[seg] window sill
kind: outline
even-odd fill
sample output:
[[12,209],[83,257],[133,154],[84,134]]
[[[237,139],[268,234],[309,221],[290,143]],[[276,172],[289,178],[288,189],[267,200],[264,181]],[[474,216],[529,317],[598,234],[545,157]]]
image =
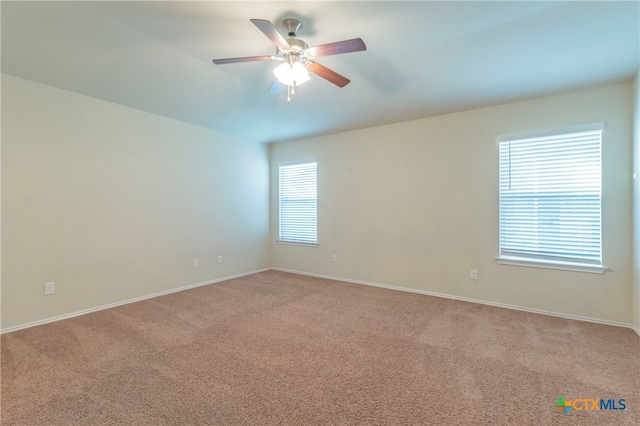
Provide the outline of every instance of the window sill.
[[499,264],[517,266],[531,267],[549,269],[562,270],[591,273],[602,274],[609,269],[605,266],[597,265],[580,264],[576,263],[555,261],[541,260],[511,256],[499,256],[495,258]]
[[294,245],[312,247],[318,247],[318,243],[297,242],[293,241],[281,240],[277,240],[275,241],[279,244]]

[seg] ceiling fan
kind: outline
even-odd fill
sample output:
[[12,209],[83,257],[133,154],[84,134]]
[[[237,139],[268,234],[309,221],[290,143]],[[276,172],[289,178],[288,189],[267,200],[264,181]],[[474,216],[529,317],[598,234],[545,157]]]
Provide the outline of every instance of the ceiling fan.
[[219,65],[242,62],[265,61],[277,60],[284,62],[274,69],[275,79],[270,89],[270,93],[279,93],[286,84],[288,95],[287,99],[290,103],[290,96],[295,94],[295,88],[309,80],[309,71],[340,87],[346,86],[351,80],[313,60],[319,57],[366,50],[366,46],[362,39],[357,38],[310,47],[303,40],[296,38],[297,33],[301,26],[301,22],[296,19],[285,19],[282,24],[287,31],[288,36],[286,40],[269,20],[251,19],[252,23],[266,35],[276,45],[276,54],[271,56],[267,55],[220,59],[214,59],[213,63]]

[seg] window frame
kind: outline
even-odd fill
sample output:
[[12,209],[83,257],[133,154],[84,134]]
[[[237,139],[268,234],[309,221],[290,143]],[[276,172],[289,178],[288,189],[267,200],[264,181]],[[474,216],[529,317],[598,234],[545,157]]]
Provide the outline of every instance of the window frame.
[[[317,206],[318,200],[318,162],[316,158],[309,158],[307,159],[277,162],[278,170],[278,236],[276,240],[277,243],[313,247],[318,247],[318,210]],[[282,181],[281,168],[284,167],[300,165],[304,165],[307,164],[315,164],[315,233],[315,241],[307,241],[291,239],[282,239]]]
[[600,211],[600,235],[600,264],[584,263],[567,260],[546,259],[532,256],[512,254],[503,254],[502,225],[502,217],[503,213],[502,204],[503,195],[502,193],[499,164],[498,193],[499,200],[498,211],[498,255],[496,259],[499,264],[540,268],[553,269],[603,274],[608,268],[604,265],[603,234],[602,195],[602,181],[603,152],[606,124],[601,122],[547,130],[499,136],[496,141],[499,150],[498,155],[499,163],[501,163],[500,143],[535,138],[541,138],[566,135],[583,132],[600,131],[600,156],[599,160],[600,172],[600,191],[599,195]]

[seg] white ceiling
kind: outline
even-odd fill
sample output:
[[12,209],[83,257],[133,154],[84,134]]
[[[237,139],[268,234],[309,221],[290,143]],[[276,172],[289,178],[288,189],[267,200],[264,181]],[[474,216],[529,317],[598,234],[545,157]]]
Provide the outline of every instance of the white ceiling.
[[[638,71],[640,58],[640,10],[638,1],[585,2],[383,1],[337,1],[257,2],[231,1],[101,2],[1,2],[1,72],[262,142],[273,142],[419,118],[630,79]],[[358,37],[365,41],[368,51],[318,58],[318,62],[353,80],[342,89],[316,76],[299,88],[289,105],[285,94],[269,95],[275,62],[254,62],[214,66],[211,59],[273,54],[275,47],[248,19],[257,18],[270,20],[284,33],[280,22],[290,16],[303,22],[298,36],[311,46]]]

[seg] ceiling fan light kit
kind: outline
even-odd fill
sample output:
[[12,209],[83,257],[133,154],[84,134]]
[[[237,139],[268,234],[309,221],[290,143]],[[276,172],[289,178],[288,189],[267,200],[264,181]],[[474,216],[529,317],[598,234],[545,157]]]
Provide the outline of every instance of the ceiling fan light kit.
[[266,35],[276,46],[276,56],[258,56],[220,59],[213,59],[214,64],[220,65],[232,63],[277,60],[285,62],[274,69],[274,74],[278,82],[287,86],[287,99],[290,103],[290,96],[295,94],[296,87],[310,80],[309,71],[340,87],[346,86],[350,80],[313,60],[318,57],[366,50],[366,46],[360,38],[341,41],[313,47],[309,47],[305,41],[296,38],[297,33],[301,26],[300,20],[292,19],[285,19],[282,24],[286,30],[289,38],[285,39],[270,21],[258,19],[251,19],[252,23]]
[[274,76],[282,83],[289,86],[298,86],[310,80],[308,70],[299,62],[295,62],[291,64],[285,62],[274,69]]

